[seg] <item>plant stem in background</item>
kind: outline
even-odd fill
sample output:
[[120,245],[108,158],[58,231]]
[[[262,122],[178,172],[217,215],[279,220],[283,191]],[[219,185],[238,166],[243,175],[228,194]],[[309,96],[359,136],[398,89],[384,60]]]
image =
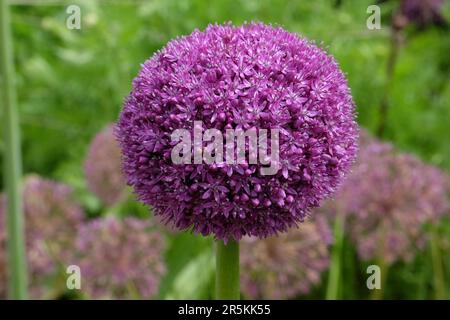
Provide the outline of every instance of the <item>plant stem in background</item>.
[[384,295],[388,269],[388,265],[386,262],[386,254],[387,234],[386,232],[387,228],[386,224],[388,223],[387,220],[384,220],[379,228],[381,228],[382,232],[380,240],[378,244],[379,246],[377,252],[376,264],[380,270],[380,289],[373,289],[371,295],[371,300],[382,300]]
[[385,261],[384,256],[380,256],[377,260],[377,265],[379,266],[380,270],[381,284],[381,288],[379,289],[373,289],[371,296],[372,301],[373,300],[382,300],[384,296],[385,289],[388,272],[388,266]]
[[395,27],[392,27],[391,34],[391,43],[389,55],[386,68],[386,77],[385,88],[384,93],[381,100],[379,112],[379,121],[377,131],[377,136],[381,138],[384,136],[385,131],[387,123],[388,113],[389,108],[390,104],[389,98],[390,94],[390,88],[392,84],[394,75],[395,67],[400,49],[402,35],[400,30]]
[[342,251],[343,247],[344,231],[344,219],[342,214],[337,214],[336,217],[333,234],[334,234],[334,242],[331,255],[331,263],[328,280],[326,295],[326,300],[334,300],[338,299],[341,270]]
[[8,209],[7,220],[7,239],[9,282],[9,297],[12,299],[27,299],[27,271],[25,250],[24,227],[24,219],[23,215],[20,183],[21,179],[21,160],[20,137],[18,113],[16,105],[16,96],[14,84],[14,73],[11,30],[10,29],[10,22],[9,7],[6,0],[0,0],[0,62],[2,93],[3,115],[2,124],[4,127],[4,142],[5,148],[3,156],[4,162],[4,169],[5,187],[8,201],[7,202]]
[[223,300],[240,300],[240,286],[239,263],[239,243],[235,241],[230,241],[226,244],[222,241],[217,241],[216,256],[216,299]]
[[430,244],[431,254],[433,269],[433,281],[435,296],[436,299],[441,300],[446,299],[445,286],[443,266],[441,253],[440,251],[438,235],[435,228],[433,228],[431,233]]

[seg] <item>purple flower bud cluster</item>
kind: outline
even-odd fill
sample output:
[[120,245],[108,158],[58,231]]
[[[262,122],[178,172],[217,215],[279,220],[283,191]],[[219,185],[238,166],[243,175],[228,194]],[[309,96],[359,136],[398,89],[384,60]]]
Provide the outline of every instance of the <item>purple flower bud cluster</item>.
[[245,297],[251,299],[285,299],[294,298],[300,295],[307,294],[313,286],[319,283],[321,279],[321,273],[327,269],[329,264],[329,252],[328,247],[332,239],[331,230],[323,217],[317,217],[313,221],[307,220],[299,227],[277,237],[270,237],[262,240],[246,237],[241,241],[241,275],[242,291]]
[[[179,229],[191,229],[204,235],[214,234],[219,240],[239,239],[245,235],[265,237],[285,231],[303,221],[310,208],[318,206],[320,201],[328,197],[340,183],[355,158],[358,132],[354,117],[354,106],[346,80],[334,59],[312,43],[280,28],[257,23],[249,23],[237,28],[230,24],[209,26],[204,32],[195,31],[190,35],[169,42],[166,47],[145,62],[124,105],[117,127],[116,133],[123,152],[123,165],[129,186],[133,186],[139,200],[153,207],[164,222],[172,224]],[[176,129],[193,130],[193,121],[202,121],[204,129],[217,129],[224,134],[226,129],[280,129],[279,150],[280,170],[274,175],[261,175],[261,164],[174,164],[171,159],[172,144],[171,135]]]
[[159,280],[166,270],[161,253],[163,251],[164,243],[161,233],[156,230],[152,230],[152,224],[147,220],[132,218],[126,218],[122,220],[112,217],[98,218],[82,226],[78,235],[76,246],[77,260],[83,273],[83,284],[82,291],[91,298],[106,299],[151,298],[158,292]]
[[447,192],[448,176],[437,168],[425,164],[412,155],[397,153],[392,145],[380,142],[366,135],[361,142],[358,162],[336,196],[336,200],[323,207],[324,211],[328,208],[346,216],[346,227],[357,248],[360,257],[365,260],[383,258],[388,264],[400,260],[409,261],[417,250],[424,245],[427,236],[423,226],[427,223],[436,223],[450,209]]
[[122,199],[125,193],[126,183],[122,174],[121,161],[121,154],[119,146],[113,134],[113,125],[110,125],[96,135],[89,147],[85,162],[85,173],[87,180],[88,187],[105,205],[110,206],[114,205]]
[[[45,283],[51,275],[55,275],[61,265],[70,265],[71,250],[79,226],[82,222],[84,214],[80,206],[74,201],[71,189],[65,185],[41,178],[35,175],[25,177],[23,193],[24,201],[24,212],[26,220],[25,229],[27,258],[29,267],[31,296],[35,298],[42,298],[46,294]],[[3,194],[0,199],[0,296],[5,296],[7,283],[6,272],[6,217],[6,199]]]

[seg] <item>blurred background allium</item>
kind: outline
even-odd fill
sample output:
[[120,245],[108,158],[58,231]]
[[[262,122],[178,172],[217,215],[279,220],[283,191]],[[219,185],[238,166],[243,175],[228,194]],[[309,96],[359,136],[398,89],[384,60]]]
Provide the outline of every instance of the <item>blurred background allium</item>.
[[409,25],[413,25],[418,29],[422,31],[426,28],[433,26],[436,26],[442,28],[448,28],[448,23],[446,18],[444,15],[444,0],[378,0],[376,4],[382,4],[387,2],[392,3],[398,3],[399,5],[394,8],[392,19],[392,26],[397,29],[403,29]]
[[[357,129],[354,113],[354,105],[345,77],[333,57],[311,42],[281,28],[257,23],[251,23],[236,27],[230,24],[208,26],[203,32],[195,31],[190,35],[174,40],[144,63],[138,76],[134,79],[132,91],[126,100],[117,127],[117,133],[124,156],[124,170],[139,199],[155,209],[155,213],[181,230],[192,227],[195,232],[225,240],[233,239],[238,240],[245,235],[264,237],[282,232],[302,221],[309,209],[331,194],[341,181],[354,159],[356,153]],[[279,171],[274,175],[264,175],[261,171],[263,166],[260,159],[258,164],[243,164],[231,165],[223,163],[205,164],[174,164],[170,154],[175,144],[170,140],[173,130],[183,128],[193,133],[193,121],[203,121],[203,129],[214,128],[224,133],[226,129],[280,129]]]
[[423,248],[427,239],[425,228],[426,223],[437,223],[449,209],[450,205],[447,197],[448,191],[448,176],[437,168],[427,165],[412,155],[400,153],[390,144],[381,142],[366,133],[362,135],[358,160],[351,173],[337,194],[334,201],[320,210],[330,210],[338,214],[344,214],[346,219],[346,227],[363,260],[382,258],[391,263],[401,259],[406,260],[412,259],[418,248]]
[[419,28],[422,29],[431,25],[442,27],[447,27],[447,22],[442,11],[443,10],[444,0],[402,0],[400,5],[399,14],[404,18],[406,23],[410,23],[415,25]]
[[124,220],[109,216],[102,218],[97,218],[82,226],[76,242],[76,252],[77,260],[83,273],[82,293],[89,298],[102,299],[146,299],[153,298],[158,292],[160,278],[165,274],[165,266],[163,252],[165,246],[163,237],[159,230],[152,230],[153,226],[149,221],[129,217]]
[[[43,178],[37,175],[28,175],[24,180],[23,200],[26,223],[25,231],[27,258],[29,264],[30,290],[32,298],[53,298],[65,290],[65,278],[61,280],[60,274],[65,272],[66,266],[71,264],[71,258],[78,229],[83,220],[84,214],[79,204],[74,200],[72,189],[67,185]],[[5,211],[6,207],[5,196],[0,195],[0,242],[1,246],[0,251],[0,271],[0,276],[5,276],[4,270],[6,259],[6,245],[5,236],[5,226],[6,215]],[[6,278],[0,278],[0,293],[5,294],[7,283]],[[45,286],[46,282],[52,284],[51,289]]]
[[114,136],[114,125],[110,124],[95,136],[91,143],[86,157],[84,166],[88,187],[106,206],[112,206],[120,201],[124,197],[126,190],[126,183],[122,173],[120,148]]
[[297,228],[293,228],[286,233],[275,237],[271,237],[261,240],[256,238],[244,237],[241,243],[241,273],[242,291],[246,299],[291,299],[308,293],[316,285],[320,282],[322,274],[329,266],[329,253],[328,248],[332,240],[332,235],[327,223],[322,217],[315,217],[314,220],[307,220]]

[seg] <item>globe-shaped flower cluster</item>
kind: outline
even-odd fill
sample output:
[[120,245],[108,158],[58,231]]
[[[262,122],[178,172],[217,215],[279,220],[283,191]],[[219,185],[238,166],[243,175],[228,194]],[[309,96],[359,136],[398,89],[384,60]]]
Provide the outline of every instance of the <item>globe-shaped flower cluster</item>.
[[315,221],[305,221],[301,228],[290,231],[277,237],[272,237],[262,240],[246,237],[241,241],[242,252],[241,257],[241,269],[242,291],[246,298],[255,299],[290,299],[309,292],[313,286],[319,283],[321,278],[321,273],[327,269],[329,264],[329,253],[328,246],[332,239],[331,231],[323,217],[316,217]]
[[164,240],[160,232],[154,229],[150,221],[129,217],[122,220],[112,217],[96,218],[81,227],[76,243],[77,261],[83,273],[83,280],[82,292],[90,298],[107,299],[152,298],[158,291],[160,278],[165,273],[165,265],[161,254],[164,248]]
[[402,0],[400,6],[400,15],[404,18],[406,23],[411,23],[415,24],[418,28],[422,29],[432,25],[441,26],[439,27],[449,26],[443,14],[443,10],[444,0]]
[[357,248],[359,256],[365,260],[383,258],[388,264],[400,260],[410,260],[418,248],[422,247],[425,243],[427,236],[425,225],[431,223],[437,223],[442,216],[450,209],[448,198],[448,176],[442,171],[435,167],[428,165],[411,155],[397,152],[391,144],[381,142],[364,133],[361,143],[359,155],[357,163],[337,194],[335,201],[326,204],[321,210],[330,210],[332,214],[342,214],[345,218],[346,229]]
[[122,199],[125,193],[126,183],[121,171],[121,154],[119,146],[113,134],[113,125],[109,125],[95,136],[89,147],[88,153],[86,157],[84,167],[89,189],[107,206],[112,206]]
[[[61,266],[71,265],[72,250],[78,229],[83,220],[84,214],[81,208],[73,198],[73,191],[66,185],[42,178],[36,175],[29,175],[24,179],[23,200],[26,222],[25,229],[27,258],[30,277],[30,293],[33,298],[44,298],[46,294],[53,294],[45,289],[48,278],[60,271]],[[1,194],[0,199],[0,297],[4,297],[6,293],[6,237],[5,233],[6,211],[6,197]]]
[[[318,206],[320,201],[330,195],[338,185],[354,160],[357,146],[357,126],[354,120],[354,106],[346,80],[334,59],[312,43],[280,28],[256,23],[235,27],[229,24],[209,26],[204,32],[194,31],[191,35],[174,40],[144,63],[125,102],[117,127],[116,133],[123,152],[123,166],[128,182],[134,189],[140,200],[153,207],[162,220],[181,229],[191,228],[196,232],[225,240],[238,239],[245,235],[264,237],[285,231],[304,219],[310,208]],[[225,134],[226,129],[280,129],[278,172],[273,175],[261,175],[262,164],[243,163],[239,164],[174,164],[170,156],[174,145],[170,135],[177,129],[193,130],[194,121],[201,121],[204,130],[214,128]]]

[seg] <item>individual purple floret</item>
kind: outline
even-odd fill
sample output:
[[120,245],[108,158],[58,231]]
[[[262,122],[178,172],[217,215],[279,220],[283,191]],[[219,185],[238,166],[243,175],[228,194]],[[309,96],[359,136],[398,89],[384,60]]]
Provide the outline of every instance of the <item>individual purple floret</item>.
[[152,229],[152,225],[149,221],[129,217],[122,220],[113,217],[97,218],[82,227],[78,236],[77,245],[78,262],[80,266],[83,277],[82,292],[90,298],[103,299],[116,299],[153,298],[158,291],[160,278],[165,273],[165,267],[163,255],[164,242],[161,233],[156,230]]
[[[354,106],[346,80],[334,59],[312,43],[279,27],[273,27],[258,23],[250,23],[237,28],[230,24],[209,26],[204,32],[194,31],[191,35],[174,40],[144,63],[123,108],[117,127],[116,133],[122,149],[124,170],[129,185],[133,186],[139,200],[153,207],[162,220],[180,229],[192,228],[195,232],[225,240],[238,240],[245,235],[263,237],[283,232],[303,221],[310,208],[315,207],[332,193],[342,180],[355,158],[358,132],[354,117]],[[225,135],[225,129],[279,129],[279,171],[274,175],[262,175],[262,163],[255,164],[174,164],[171,158],[172,147],[171,136],[175,129],[183,128],[192,132],[194,121],[201,121],[204,129],[215,128]]]
[[125,193],[126,183],[121,171],[121,152],[113,133],[114,125],[110,125],[98,133],[90,144],[88,153],[85,160],[85,173],[89,189],[107,206],[112,206],[122,199]]
[[[46,286],[51,278],[59,272],[65,272],[65,267],[71,264],[70,258],[73,249],[77,231],[83,219],[84,214],[80,206],[74,201],[72,191],[68,186],[49,180],[44,179],[36,175],[30,175],[25,178],[23,194],[24,204],[24,212],[26,220],[25,229],[28,266],[30,277],[30,293],[32,298],[48,298],[47,294],[57,294],[47,290]],[[6,258],[6,237],[5,233],[6,213],[6,206],[5,195],[0,195],[0,297],[4,297],[6,293]]]
[[364,134],[360,146],[359,158],[351,173],[336,195],[336,199],[323,206],[321,210],[329,210],[331,214],[338,213],[344,215],[346,220],[346,228],[358,251],[360,257],[364,260],[383,258],[388,264],[400,260],[410,260],[424,244],[427,236],[423,225],[429,223],[436,223],[450,208],[446,174],[437,168],[425,164],[412,155],[397,153],[391,144],[381,142]]
[[313,286],[319,283],[321,278],[321,273],[327,269],[329,264],[329,251],[327,245],[331,243],[331,232],[324,218],[317,217],[316,221],[307,221],[298,229],[292,229],[288,232],[278,237],[272,237],[262,240],[254,238],[244,238],[241,242],[242,253],[241,258],[241,275],[242,291],[246,298],[253,299],[285,299],[294,298],[300,295],[307,294]]

